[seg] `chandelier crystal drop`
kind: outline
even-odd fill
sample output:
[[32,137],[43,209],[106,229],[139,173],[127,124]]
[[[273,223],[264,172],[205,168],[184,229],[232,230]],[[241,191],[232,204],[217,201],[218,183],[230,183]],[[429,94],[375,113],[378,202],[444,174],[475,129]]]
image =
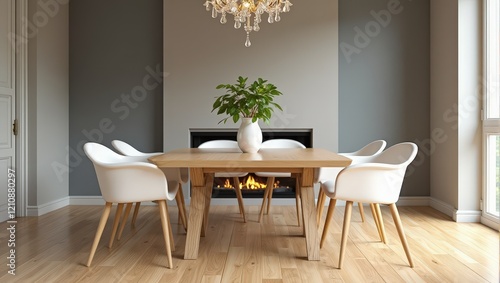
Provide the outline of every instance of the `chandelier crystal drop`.
[[219,14],[221,15],[220,20],[221,25],[227,23],[227,14],[234,15],[234,28],[238,29],[243,26],[246,33],[247,34],[245,44],[246,48],[251,46],[250,37],[250,31],[260,31],[260,25],[263,13],[268,13],[268,22],[270,23],[279,22],[281,18],[281,13],[289,12],[290,8],[293,4],[288,0],[207,0],[204,4],[207,11],[211,11],[212,18],[217,18]]

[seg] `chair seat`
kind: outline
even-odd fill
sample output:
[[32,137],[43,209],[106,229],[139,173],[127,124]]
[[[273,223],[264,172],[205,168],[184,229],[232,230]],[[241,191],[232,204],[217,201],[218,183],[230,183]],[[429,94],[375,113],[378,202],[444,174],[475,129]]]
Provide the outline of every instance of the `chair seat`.
[[254,174],[260,177],[291,177],[291,173],[281,172],[257,172]]
[[329,181],[321,182],[320,184],[323,191],[328,197],[333,198],[335,191],[335,180],[327,180]]

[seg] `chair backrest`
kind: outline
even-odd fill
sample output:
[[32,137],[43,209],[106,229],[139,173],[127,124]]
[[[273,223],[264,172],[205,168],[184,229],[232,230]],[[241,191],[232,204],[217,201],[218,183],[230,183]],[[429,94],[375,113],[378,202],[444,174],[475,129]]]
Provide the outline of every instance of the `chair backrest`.
[[113,140],[111,143],[114,148],[120,153],[127,156],[140,156],[146,154],[140,151],[139,151],[133,147],[129,144],[120,140]]
[[262,143],[261,148],[306,148],[303,144],[297,141],[289,139],[269,139],[271,140],[267,140]]
[[[366,162],[372,156],[378,154],[384,150],[387,144],[385,140],[377,140],[370,143],[358,150],[353,152],[345,153],[339,153],[339,154],[350,158],[352,161],[351,165],[359,163]],[[335,180],[338,174],[343,168],[336,167],[326,168],[319,168],[315,170],[315,174],[314,179],[315,183],[320,182],[331,180]]]
[[[113,140],[111,143],[116,150],[122,154],[126,156],[130,156],[143,157],[143,160],[139,160],[137,161],[149,162],[147,158],[161,154],[160,152],[154,153],[146,153],[139,151],[127,143],[119,140]],[[188,168],[162,168],[162,170],[169,181],[177,181],[181,183],[186,183],[188,180]]]
[[418,147],[414,143],[408,142],[404,142],[402,143],[396,144],[390,147],[376,155],[364,157],[359,158],[365,163],[380,163],[396,165],[401,166],[408,166],[413,160],[418,152]]
[[113,151],[107,147],[97,143],[89,142],[84,145],[84,150],[87,155],[92,162],[104,165],[105,164],[112,164],[120,162],[125,162],[131,160],[127,156],[121,155]]
[[117,154],[108,148],[100,144],[89,142],[84,145],[84,151],[93,164],[97,177],[102,196],[106,202],[119,203],[139,202],[166,199],[171,200],[175,197],[176,189],[168,191],[168,184],[164,174],[156,165],[140,161],[140,157],[130,157]]
[[237,141],[229,140],[211,140],[213,141],[209,141],[205,142],[198,146],[198,148],[239,148],[238,145]]
[[384,151],[357,164],[351,165],[343,169],[338,175],[336,180],[334,197],[339,199],[359,202],[391,204],[398,200],[407,167],[414,159],[418,152],[418,148],[414,143],[408,142],[404,142],[393,146]]
[[341,155],[348,156],[370,156],[375,155],[383,151],[385,148],[387,144],[385,140],[377,140],[370,143],[358,150],[353,152],[345,153],[340,153]]

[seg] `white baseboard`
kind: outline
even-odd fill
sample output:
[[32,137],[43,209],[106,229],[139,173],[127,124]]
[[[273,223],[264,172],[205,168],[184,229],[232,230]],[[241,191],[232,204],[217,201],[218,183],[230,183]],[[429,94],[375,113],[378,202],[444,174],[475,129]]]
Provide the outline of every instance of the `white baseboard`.
[[[439,200],[429,197],[401,197],[397,203],[398,206],[429,206],[451,217],[457,222],[481,222],[481,212],[479,211],[465,210],[459,211],[452,206]],[[69,205],[104,205],[104,201],[101,196],[69,196],[38,206],[28,206],[28,216],[40,216],[52,211],[62,208]],[[237,205],[236,199],[212,199],[211,205]],[[295,205],[295,199],[273,199],[273,205]],[[245,205],[261,205],[262,199],[258,198],[256,199],[244,199]],[[336,206],[345,206],[345,201],[338,201]],[[155,205],[151,202],[146,202],[142,205]],[[186,198],[186,205],[189,205],[190,200]],[[169,202],[170,205],[175,205],[175,202]],[[324,205],[328,205],[328,201],[326,201]]]
[[481,210],[458,210],[453,206],[440,200],[434,198],[430,198],[430,206],[435,209],[451,217],[455,222],[470,223],[477,223],[481,222]]
[[[105,202],[102,197],[103,196],[69,196],[70,200],[69,205],[93,205],[100,206],[105,204]],[[142,201],[141,206],[145,205],[147,206],[152,205],[156,205],[155,203],[151,202],[143,202]],[[175,201],[171,201],[173,202],[169,202],[169,205],[176,205]]]
[[28,206],[27,209],[27,216],[40,216],[50,212],[64,207],[69,205],[70,203],[70,197],[63,197],[63,198],[49,202],[48,203],[36,206]]
[[[69,196],[69,205],[104,205],[105,203],[101,196]],[[429,206],[430,201],[430,197],[401,197],[397,203],[398,206]],[[225,199],[221,198],[212,198],[211,203],[213,205],[237,205],[237,200],[230,198]],[[283,198],[273,198],[272,202],[274,206],[275,205],[295,205],[295,198],[290,198],[285,199]],[[257,198],[253,199],[251,198],[244,198],[244,205],[261,205],[263,199]],[[340,200],[337,202],[337,206],[345,206],[345,202]],[[186,199],[186,205],[190,205],[190,199]],[[328,201],[324,203],[328,206]],[[175,201],[171,203],[175,206]],[[149,205],[146,202],[145,205]]]
[[4,205],[0,205],[0,223],[8,220],[9,218],[8,209],[8,205],[6,204]]
[[448,216],[453,218],[454,214],[456,210],[453,206],[449,205],[449,204],[442,201],[434,198],[430,198],[430,206],[435,209],[447,215]]
[[481,222],[481,211],[477,210],[456,210],[453,215],[453,219],[458,223],[462,222],[471,223],[477,223]]

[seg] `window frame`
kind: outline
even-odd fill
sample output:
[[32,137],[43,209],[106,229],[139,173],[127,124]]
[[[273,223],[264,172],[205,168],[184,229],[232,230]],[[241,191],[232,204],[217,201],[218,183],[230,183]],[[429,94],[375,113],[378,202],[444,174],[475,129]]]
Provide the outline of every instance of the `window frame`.
[[[483,6],[483,73],[484,79],[482,116],[483,148],[483,177],[482,200],[481,208],[482,212],[481,222],[486,225],[498,230],[500,218],[494,214],[491,213],[492,208],[491,207],[492,202],[489,198],[490,194],[488,194],[488,182],[489,178],[495,178],[495,174],[490,177],[490,171],[488,166],[492,164],[492,156],[488,155],[488,143],[491,135],[500,135],[500,118],[490,118],[489,107],[490,100],[489,91],[493,90],[499,92],[499,82],[494,82],[491,77],[489,65],[493,60],[489,60],[491,56],[489,48],[489,38],[488,36],[490,32],[489,27],[488,6],[492,0],[485,0]],[[496,60],[500,60],[500,53],[495,55],[497,56]]]

